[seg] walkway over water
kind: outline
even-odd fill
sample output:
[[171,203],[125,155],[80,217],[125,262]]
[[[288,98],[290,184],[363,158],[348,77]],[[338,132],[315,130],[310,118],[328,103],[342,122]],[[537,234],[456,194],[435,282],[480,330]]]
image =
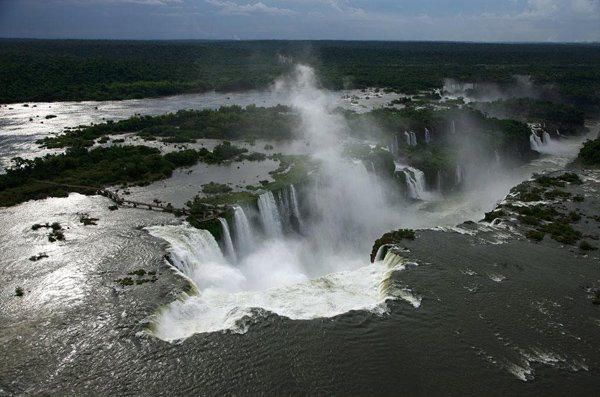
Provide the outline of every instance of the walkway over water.
[[[127,199],[123,197],[115,192],[108,189],[82,185],[76,185],[37,180],[37,182],[79,190],[90,191],[108,198],[112,200],[116,205],[142,209],[153,210],[172,213],[179,215],[190,215],[190,211],[189,208],[179,208],[172,206],[169,202],[167,205],[157,201],[150,203]],[[223,216],[225,212],[231,208],[230,206],[224,205],[223,206],[213,207],[206,207],[198,221],[203,222],[213,220]]]

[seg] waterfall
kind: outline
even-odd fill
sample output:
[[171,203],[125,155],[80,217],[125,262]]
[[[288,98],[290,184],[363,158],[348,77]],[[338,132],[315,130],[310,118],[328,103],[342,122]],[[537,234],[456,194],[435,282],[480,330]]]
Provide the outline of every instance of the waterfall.
[[413,199],[423,199],[425,195],[425,187],[426,185],[424,172],[412,167],[399,164],[396,164],[396,172],[402,172],[405,176],[409,197]]
[[411,138],[410,134],[406,131],[404,133],[407,141],[407,145],[410,146],[411,146]]
[[455,173],[456,183],[458,185],[462,183],[463,177],[462,169],[460,165],[461,164],[457,164]]
[[431,141],[431,136],[430,132],[426,127],[425,130],[425,141],[428,145]]
[[501,158],[499,153],[498,150],[494,150],[495,159],[497,164],[497,165],[501,165]]
[[441,170],[439,170],[437,171],[436,182],[437,192],[441,194],[442,192],[442,175]]
[[551,140],[551,138],[548,132],[544,131],[542,137],[542,141],[544,145],[546,145],[550,144]]
[[234,206],[234,228],[235,240],[238,254],[242,255],[249,253],[253,249],[254,245],[254,241],[251,229],[250,224],[244,211],[241,206]]
[[222,218],[218,218],[218,219],[222,226],[223,240],[227,257],[234,263],[237,262],[237,259],[230,232],[230,230],[226,219]]
[[302,230],[302,218],[300,212],[298,203],[296,190],[293,184],[291,184],[289,189],[290,195],[290,202],[292,213],[292,214],[296,219],[298,223],[298,225]]
[[276,201],[272,192],[268,191],[259,196],[258,200],[258,204],[263,227],[267,237],[272,238],[280,237],[282,234],[282,225],[279,211],[278,210]]
[[417,141],[416,134],[414,132],[410,132],[411,142],[411,146],[417,146]]
[[543,146],[543,144],[541,140],[535,131],[532,131],[531,135],[530,136],[530,145],[531,149],[535,151],[539,151],[541,146]]
[[454,120],[452,120],[451,125],[451,130],[452,134],[455,134],[456,132],[456,125]]
[[201,229],[197,229],[189,225],[179,226],[155,226],[147,228],[151,235],[161,238],[169,243],[169,258],[172,265],[192,280],[199,290],[202,291],[210,288],[225,291],[235,292],[241,290],[246,278],[236,269],[229,265],[222,254],[218,244],[210,232]]

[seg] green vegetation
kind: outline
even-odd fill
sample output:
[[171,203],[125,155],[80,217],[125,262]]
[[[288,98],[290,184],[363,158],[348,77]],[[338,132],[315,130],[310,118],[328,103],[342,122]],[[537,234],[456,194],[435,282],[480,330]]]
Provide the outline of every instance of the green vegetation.
[[93,225],[97,225],[98,218],[91,218],[88,214],[84,214],[80,216],[80,223],[81,223],[85,226]]
[[535,230],[531,230],[526,232],[526,237],[529,239],[536,241],[542,241],[545,236],[545,234],[546,233]]
[[598,248],[592,244],[585,240],[582,240],[579,244],[579,248],[584,251],[589,251],[598,250]]
[[51,197],[64,197],[70,192],[95,193],[96,189],[105,186],[120,184],[131,184],[144,185],[170,176],[175,168],[191,164],[192,153],[187,151],[179,152],[179,155],[161,156],[160,150],[143,146],[113,146],[104,148],[97,148],[89,151],[84,148],[70,148],[64,154],[50,155],[32,160],[26,160],[19,158],[13,160],[14,166],[7,170],[6,174],[0,175],[0,206],[11,206],[27,200]]
[[373,148],[365,144],[347,144],[344,149],[344,156],[362,161],[367,169],[371,171],[372,166],[374,172],[381,176],[392,178],[395,172],[395,165],[393,155],[387,150],[379,146]]
[[566,183],[577,184],[582,184],[583,182],[577,174],[568,172],[556,177],[552,177],[547,175],[535,176],[535,182],[540,185],[544,187],[565,187]]
[[97,139],[112,135],[127,133],[135,133],[146,140],[160,140],[171,143],[193,142],[197,139],[205,138],[226,139],[247,139],[258,138],[279,140],[292,138],[293,128],[299,123],[298,117],[287,107],[280,105],[268,108],[257,107],[253,104],[244,108],[237,106],[222,107],[217,110],[208,109],[202,110],[181,110],[177,112],[156,116],[136,116],[117,122],[108,121],[105,123],[66,130],[64,134],[54,137],[48,137],[37,142],[48,148],[58,148],[82,146],[91,147]]
[[35,255],[30,257],[29,260],[34,262],[46,258],[50,257],[45,253],[41,253],[37,255]]
[[595,140],[589,140],[585,142],[583,147],[580,151],[578,156],[577,161],[584,165],[589,166],[600,166],[600,138],[596,138]]
[[595,295],[592,301],[593,304],[596,305],[600,305],[600,290],[596,291]]
[[380,247],[384,245],[393,244],[398,244],[404,239],[410,240],[414,240],[416,237],[415,231],[411,229],[401,229],[389,232],[385,234],[380,238],[376,240],[372,248],[371,254],[370,256],[371,262],[374,262]]
[[[140,285],[151,282],[153,283],[157,281],[156,272],[154,271],[147,271],[143,269],[137,269],[137,270],[127,273],[128,276],[136,276],[136,278],[130,277],[123,277],[114,281],[124,287],[136,285]],[[150,278],[142,278],[147,275]]]
[[574,106],[530,98],[518,98],[514,99],[477,103],[476,108],[493,117],[509,118],[527,122],[532,122],[545,123],[548,129],[552,131],[558,128],[564,133],[575,133],[581,130],[584,124],[585,118],[584,112],[578,109]]
[[[50,224],[48,222],[44,224],[36,224],[32,225],[31,229],[35,231],[41,228],[51,229],[48,235],[48,239],[50,242],[61,241],[65,239],[62,226],[57,222]],[[30,260],[34,260],[31,257]]]
[[234,91],[268,87],[278,76],[289,71],[293,65],[279,62],[279,56],[289,57],[298,62],[315,65],[323,84],[329,88],[353,88],[380,87],[412,94],[441,87],[446,77],[468,82],[495,82],[502,88],[516,85],[516,75],[529,75],[537,88],[553,84],[555,88],[546,90],[550,96],[558,96],[575,105],[596,109],[600,103],[600,49],[597,45],[549,44],[491,44],[402,42],[302,41],[232,41],[228,42],[186,41],[160,42],[150,41],[9,40],[0,40],[0,102],[142,98],[211,90]]
[[202,192],[208,194],[224,194],[228,193],[232,191],[231,187],[225,184],[215,183],[216,182],[211,182],[202,186]]

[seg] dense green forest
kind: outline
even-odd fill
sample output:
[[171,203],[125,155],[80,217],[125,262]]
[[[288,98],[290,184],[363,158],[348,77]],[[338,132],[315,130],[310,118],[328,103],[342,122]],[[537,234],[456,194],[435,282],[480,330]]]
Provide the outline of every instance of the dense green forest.
[[91,150],[81,146],[69,147],[64,154],[48,155],[30,160],[19,158],[13,159],[13,166],[7,170],[6,174],[0,174],[0,207],[14,205],[27,200],[66,196],[69,192],[94,193],[97,188],[120,184],[129,185],[143,185],[169,177],[176,168],[194,165],[200,161],[210,164],[215,164],[230,160],[264,160],[267,156],[257,153],[246,155],[247,149],[239,148],[228,142],[223,142],[210,151],[204,148],[198,150],[188,149],[161,154],[160,150],[144,146],[123,146],[117,145],[95,148]]
[[266,87],[298,62],[310,64],[316,68],[324,86],[331,88],[352,88],[381,87],[409,93],[441,87],[445,78],[471,82],[514,83],[514,75],[529,75],[537,85],[552,84],[557,97],[590,111],[600,109],[600,46],[593,44],[495,44],[408,42],[282,41],[139,41],[23,40],[0,40],[0,102],[71,100],[99,100],[135,98],[212,90],[234,91]]

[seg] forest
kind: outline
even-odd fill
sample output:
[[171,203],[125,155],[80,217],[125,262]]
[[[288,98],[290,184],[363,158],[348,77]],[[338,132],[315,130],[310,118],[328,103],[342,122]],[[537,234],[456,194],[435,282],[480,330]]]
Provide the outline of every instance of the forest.
[[446,77],[466,82],[492,82],[504,85],[513,83],[516,75],[529,75],[537,86],[553,84],[555,96],[588,112],[600,110],[600,46],[596,44],[488,44],[437,42],[268,41],[96,41],[74,40],[26,40],[2,39],[0,45],[0,104],[27,101],[89,100],[110,100],[211,91],[236,91],[267,88],[296,63],[306,63],[315,67],[324,87],[333,89],[379,87],[409,94],[441,87]]

